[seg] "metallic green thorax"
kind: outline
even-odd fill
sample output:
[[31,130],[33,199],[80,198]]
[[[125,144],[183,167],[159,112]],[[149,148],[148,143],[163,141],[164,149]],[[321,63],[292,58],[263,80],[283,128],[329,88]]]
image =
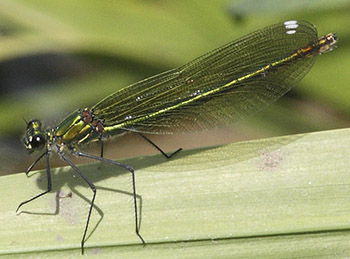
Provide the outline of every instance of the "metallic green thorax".
[[55,137],[58,144],[77,145],[83,144],[89,142],[98,140],[102,138],[102,134],[104,129],[103,122],[97,118],[94,117],[91,111],[87,108],[82,110],[78,110],[69,116],[57,126],[54,132]]
[[86,108],[82,110],[80,109],[71,114],[56,127],[43,132],[41,122],[37,120],[33,120],[28,123],[26,134],[24,138],[24,143],[28,151],[32,151],[38,149],[42,149],[46,144],[49,150],[51,145],[56,144],[60,147],[67,145],[69,148],[89,142],[100,140],[102,139],[104,128],[103,122],[99,119],[95,118],[90,109]]

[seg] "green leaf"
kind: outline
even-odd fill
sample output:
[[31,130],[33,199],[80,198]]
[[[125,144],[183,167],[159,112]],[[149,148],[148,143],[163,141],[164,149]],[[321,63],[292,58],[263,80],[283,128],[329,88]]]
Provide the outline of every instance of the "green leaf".
[[[257,257],[315,257],[328,256],[345,257],[349,255],[350,198],[350,151],[350,129],[343,129],[244,142],[215,147],[183,151],[173,159],[167,160],[161,155],[134,158],[121,161],[134,167],[136,172],[136,183],[139,205],[142,199],[140,231],[147,244],[144,248],[135,233],[131,178],[129,173],[121,169],[99,164],[88,164],[79,167],[97,186],[97,196],[89,229],[89,238],[86,243],[86,254],[108,257],[133,258],[180,258]],[[29,178],[21,174],[0,177],[1,202],[0,213],[1,226],[0,237],[0,254],[15,257],[21,256],[44,257],[77,257],[80,253],[80,243],[92,193],[80,177],[69,167],[52,169],[53,185],[52,192],[23,206],[17,217],[15,211],[19,203],[41,192],[46,188],[45,171],[32,172]],[[64,197],[71,191],[73,197]]]

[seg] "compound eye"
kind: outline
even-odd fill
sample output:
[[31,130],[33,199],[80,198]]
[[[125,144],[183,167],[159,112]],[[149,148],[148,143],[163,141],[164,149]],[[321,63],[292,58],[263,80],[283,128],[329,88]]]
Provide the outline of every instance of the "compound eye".
[[33,149],[38,149],[44,147],[45,143],[45,137],[41,134],[37,134],[33,136],[32,137],[30,141],[30,143]]

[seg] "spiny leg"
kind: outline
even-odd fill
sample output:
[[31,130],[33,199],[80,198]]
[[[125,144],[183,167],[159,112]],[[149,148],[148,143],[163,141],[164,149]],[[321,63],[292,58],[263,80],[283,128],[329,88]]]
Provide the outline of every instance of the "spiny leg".
[[28,200],[24,201],[21,203],[19,205],[16,210],[17,213],[18,211],[23,205],[28,203],[50,192],[52,188],[51,175],[50,171],[49,158],[50,154],[49,151],[45,151],[40,157],[35,160],[27,170],[26,173],[27,176],[29,172],[42,157],[46,154],[46,162],[47,180],[47,190],[35,196]]
[[138,135],[139,135],[149,143],[153,146],[167,158],[169,159],[180,151],[183,149],[181,148],[177,149],[177,150],[169,155],[167,154],[159,147],[152,141],[149,138],[142,134],[138,132],[137,131]]
[[78,156],[98,160],[106,163],[124,168],[130,172],[132,176],[133,196],[134,203],[135,221],[135,231],[138,237],[139,237],[143,244],[145,244],[145,242],[143,238],[139,232],[138,220],[137,205],[136,189],[136,185],[134,169],[131,167],[127,165],[108,159],[101,157],[95,156],[87,153],[79,152],[72,150],[72,153]]

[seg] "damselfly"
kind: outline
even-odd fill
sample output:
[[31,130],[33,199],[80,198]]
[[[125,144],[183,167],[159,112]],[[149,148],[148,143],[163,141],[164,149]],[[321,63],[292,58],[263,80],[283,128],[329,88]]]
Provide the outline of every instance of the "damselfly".
[[[43,130],[40,120],[31,120],[27,125],[24,141],[26,149],[30,151],[43,150],[42,154],[33,162],[26,172],[27,175],[41,158],[46,157],[47,190],[21,203],[17,209],[51,191],[51,180],[49,160],[51,152],[56,152],[89,185],[93,194],[81,243],[82,254],[96,194],[96,187],[85,175],[65,154],[69,152],[80,157],[85,157],[121,167],[129,171],[132,178],[136,233],[140,240],[145,243],[139,232],[136,193],[135,174],[132,167],[103,157],[103,141],[109,137],[120,136],[129,132],[136,132],[146,139],[167,157],[165,153],[143,134],[168,134],[195,131],[231,123],[247,115],[254,113],[283,95],[298,81],[306,75],[314,62],[316,56],[331,50],[336,42],[337,36],[331,33],[318,38],[316,28],[308,22],[291,20],[273,25],[254,32],[210,52],[180,67],[146,79],[115,92],[90,108],[78,109],[66,118],[56,127]],[[96,141],[101,142],[101,157],[77,151],[80,146]]]

